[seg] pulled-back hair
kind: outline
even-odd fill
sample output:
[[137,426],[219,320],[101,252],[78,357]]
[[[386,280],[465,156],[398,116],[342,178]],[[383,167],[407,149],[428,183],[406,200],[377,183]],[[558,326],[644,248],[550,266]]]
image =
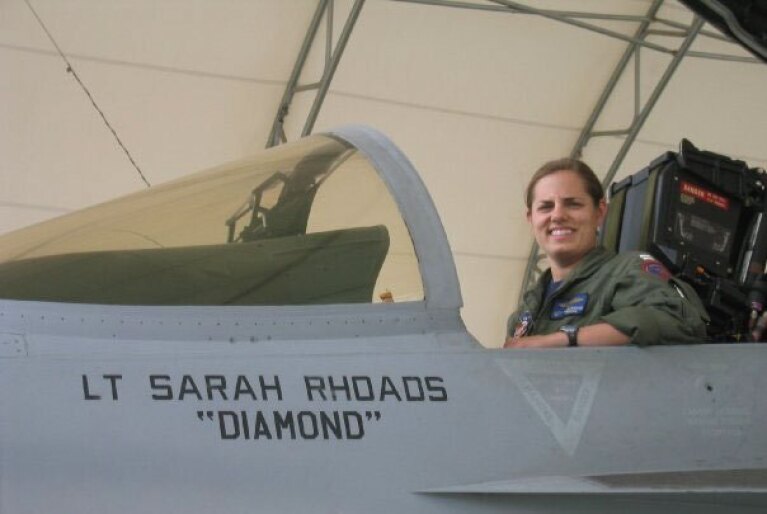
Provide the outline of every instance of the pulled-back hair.
[[594,172],[587,164],[580,160],[571,158],[560,158],[546,163],[539,168],[531,178],[526,190],[526,205],[528,210],[531,210],[535,185],[543,178],[558,171],[574,171],[582,181],[588,194],[592,199],[595,206],[599,205],[599,202],[604,199],[604,191],[600,181]]

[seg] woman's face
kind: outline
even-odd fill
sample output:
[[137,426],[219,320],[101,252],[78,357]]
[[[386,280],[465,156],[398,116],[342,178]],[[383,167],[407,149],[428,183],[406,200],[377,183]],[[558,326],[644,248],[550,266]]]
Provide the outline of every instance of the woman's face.
[[531,225],[537,242],[554,266],[567,267],[574,265],[587,253],[596,246],[597,230],[604,218],[606,211],[606,205],[603,199],[597,206],[589,195],[584,182],[576,173],[570,170],[561,170],[548,175],[540,179],[534,187],[532,204],[527,217]]

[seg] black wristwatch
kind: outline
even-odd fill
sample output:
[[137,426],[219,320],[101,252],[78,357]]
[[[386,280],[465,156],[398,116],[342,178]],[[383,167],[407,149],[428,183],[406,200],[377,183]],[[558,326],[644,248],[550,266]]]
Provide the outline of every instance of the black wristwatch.
[[559,328],[559,330],[567,335],[568,339],[568,347],[573,347],[578,346],[577,337],[579,328],[574,325],[564,325]]

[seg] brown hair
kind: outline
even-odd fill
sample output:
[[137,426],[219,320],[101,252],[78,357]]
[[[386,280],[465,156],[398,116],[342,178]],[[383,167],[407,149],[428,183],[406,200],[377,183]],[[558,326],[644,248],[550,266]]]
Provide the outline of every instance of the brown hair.
[[587,164],[580,160],[571,158],[560,158],[546,163],[539,168],[531,178],[526,190],[526,206],[529,211],[532,206],[534,189],[537,183],[543,178],[559,171],[572,171],[577,174],[582,181],[588,194],[592,199],[595,206],[599,205],[599,202],[604,199],[604,191],[600,181],[594,172]]

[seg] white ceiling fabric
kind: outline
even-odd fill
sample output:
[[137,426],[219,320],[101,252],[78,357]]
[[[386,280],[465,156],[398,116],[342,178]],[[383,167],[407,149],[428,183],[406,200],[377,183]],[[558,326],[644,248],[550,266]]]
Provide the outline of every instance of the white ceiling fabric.
[[[150,182],[155,184],[259,151],[266,143],[279,102],[317,3],[311,0],[28,0],[0,0],[0,233],[146,187],[33,14],[32,6]],[[545,160],[568,155],[627,43],[541,17],[377,0],[366,1],[320,112],[314,133],[353,122],[371,125],[388,135],[408,156],[431,192],[450,239],[462,285],[465,319],[470,330],[488,347],[501,345],[507,316],[516,302],[532,239],[524,217],[523,192],[528,177]],[[633,173],[686,137],[702,148],[743,159],[753,166],[767,167],[767,65],[686,57],[674,75],[620,169],[618,177]],[[543,8],[644,15],[650,0],[526,1],[527,5]],[[610,100],[597,129],[625,129],[634,113],[633,76],[630,72]],[[623,140],[621,136],[593,139],[584,151],[584,159],[604,175]],[[642,100],[646,100],[671,56],[645,49],[641,53]],[[300,134],[312,96],[301,92],[295,98],[286,124],[289,140]],[[699,35],[693,50],[749,56],[735,45]],[[318,81],[324,61],[324,43],[314,46],[300,83]],[[667,0],[660,16],[689,24],[693,14],[678,3]],[[334,34],[340,32],[352,1],[336,0]],[[630,36],[636,29],[636,22],[591,21]],[[649,40],[676,47],[680,39],[659,35]]]

